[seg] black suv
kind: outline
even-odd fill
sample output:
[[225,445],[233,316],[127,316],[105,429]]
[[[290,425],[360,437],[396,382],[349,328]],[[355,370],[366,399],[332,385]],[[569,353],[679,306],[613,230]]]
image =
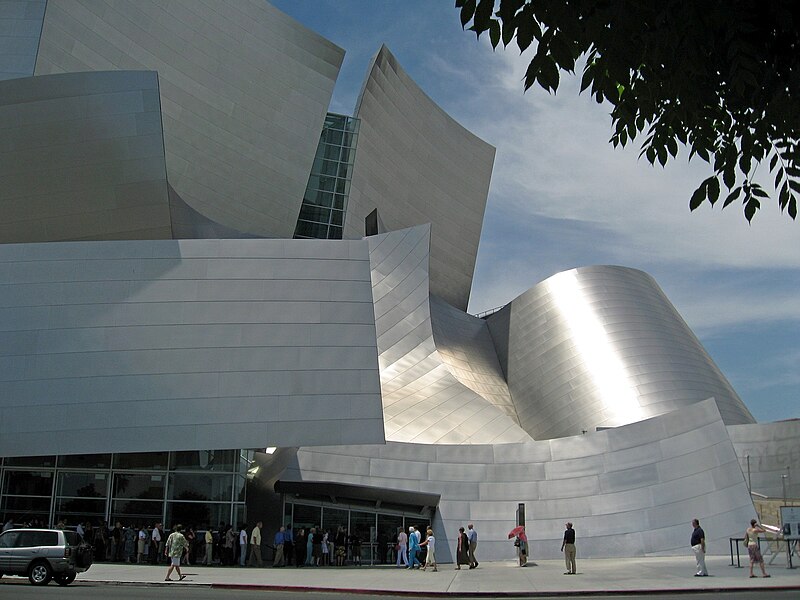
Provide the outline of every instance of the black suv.
[[43,529],[11,529],[0,534],[0,577],[4,574],[27,576],[33,585],[46,585],[52,578],[60,585],[67,585],[73,582],[77,573],[86,571],[92,565],[92,548],[84,543],[78,532]]

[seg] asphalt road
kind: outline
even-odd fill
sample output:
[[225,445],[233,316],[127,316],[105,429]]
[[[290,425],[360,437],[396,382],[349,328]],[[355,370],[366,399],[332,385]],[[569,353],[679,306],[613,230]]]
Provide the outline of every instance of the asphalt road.
[[[177,600],[255,600],[350,600],[355,597],[351,594],[304,592],[276,592],[260,590],[218,590],[207,587],[183,585],[165,586],[150,586],[116,585],[77,582],[67,587],[51,584],[45,587],[33,587],[25,579],[0,579],[0,598],[37,600],[41,598],[93,600],[156,600],[160,599]],[[605,600],[721,600],[797,600],[797,591],[785,591],[769,590],[762,592],[730,592],[722,593],[710,592],[698,594],[658,594],[611,596],[599,595],[595,597]],[[364,594],[355,598],[379,598],[383,600],[407,600],[409,597]],[[425,590],[419,590],[416,597],[425,598]],[[455,596],[448,596],[453,600],[462,600]],[[559,596],[559,598],[570,598],[574,596]],[[584,595],[575,598],[588,598]]]

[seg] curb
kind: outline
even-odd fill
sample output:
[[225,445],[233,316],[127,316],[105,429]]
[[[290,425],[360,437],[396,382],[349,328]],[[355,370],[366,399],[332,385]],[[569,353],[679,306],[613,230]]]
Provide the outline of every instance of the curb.
[[[789,591],[800,590],[800,586],[774,586],[770,587],[732,587],[669,589],[642,589],[638,590],[624,589],[615,590],[543,591],[493,591],[424,591],[424,597],[504,598],[564,597],[564,595],[584,597],[611,596],[696,594],[712,593],[716,594],[744,592]],[[292,592],[305,593],[313,592],[322,593],[335,593],[357,595],[407,597],[420,597],[420,591],[372,589],[274,585],[262,584],[245,584],[213,583],[209,585],[213,589]]]

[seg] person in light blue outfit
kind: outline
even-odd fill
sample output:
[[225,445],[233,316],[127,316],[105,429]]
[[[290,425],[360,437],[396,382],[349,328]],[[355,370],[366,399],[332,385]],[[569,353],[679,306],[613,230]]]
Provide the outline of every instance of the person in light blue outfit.
[[409,564],[407,568],[412,569],[416,566],[420,567],[422,564],[417,557],[420,550],[420,539],[414,527],[409,527],[408,543],[409,545]]

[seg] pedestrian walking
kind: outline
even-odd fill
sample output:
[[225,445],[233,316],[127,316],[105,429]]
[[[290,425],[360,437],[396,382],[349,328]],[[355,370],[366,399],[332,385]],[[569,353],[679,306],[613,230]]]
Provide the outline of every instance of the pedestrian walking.
[[467,527],[467,536],[469,543],[468,554],[470,569],[478,568],[478,562],[475,554],[478,541],[478,535],[474,527],[473,523],[469,523]]
[[182,533],[182,525],[175,524],[172,532],[167,539],[165,553],[169,558],[170,564],[164,581],[172,581],[171,574],[175,569],[179,576],[179,581],[185,579],[186,576],[181,573],[180,566],[181,558],[189,546],[188,542]]
[[434,572],[438,570],[435,557],[435,537],[432,529],[428,528],[426,532],[427,536],[425,541],[421,542],[420,547],[425,546],[427,547],[426,561],[422,569],[424,572],[430,566]]

